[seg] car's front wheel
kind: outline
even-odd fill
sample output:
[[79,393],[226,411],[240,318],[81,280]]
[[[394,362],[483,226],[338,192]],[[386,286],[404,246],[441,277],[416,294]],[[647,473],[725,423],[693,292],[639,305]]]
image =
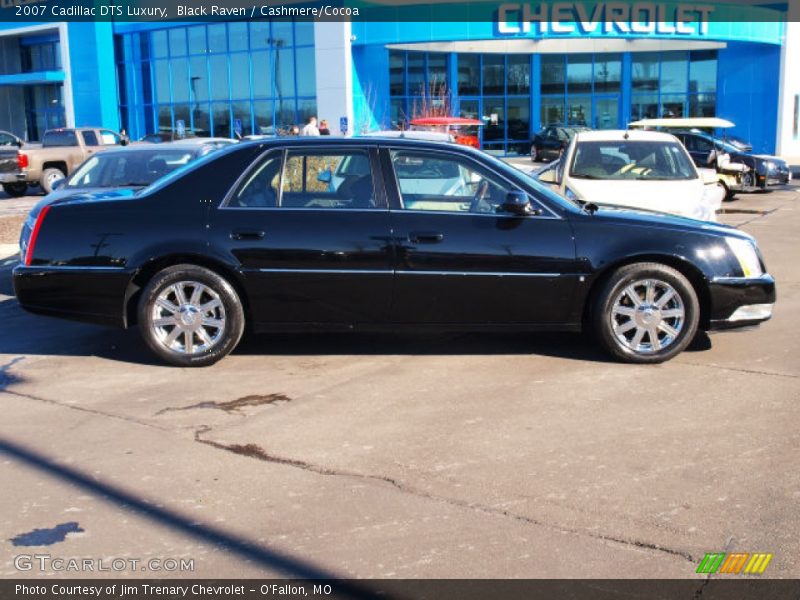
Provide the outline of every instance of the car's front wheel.
[[540,162],[541,160],[541,154],[539,150],[535,144],[531,146],[531,158],[532,162]]
[[659,263],[637,263],[622,267],[612,274],[595,298],[592,315],[595,332],[601,344],[616,358],[626,362],[639,363],[659,363],[671,359],[685,349],[696,335],[699,319],[699,303],[694,288],[684,275],[672,268]]
[[236,346],[242,337],[245,319],[241,300],[229,282],[213,271],[199,266],[184,264],[166,268],[155,275],[145,287],[138,305],[138,323],[146,343],[157,355],[170,364],[186,367],[197,367],[211,365],[230,353]]
[[42,173],[40,183],[42,189],[45,194],[50,194],[53,190],[56,182],[66,177],[63,171],[57,168],[47,168]]

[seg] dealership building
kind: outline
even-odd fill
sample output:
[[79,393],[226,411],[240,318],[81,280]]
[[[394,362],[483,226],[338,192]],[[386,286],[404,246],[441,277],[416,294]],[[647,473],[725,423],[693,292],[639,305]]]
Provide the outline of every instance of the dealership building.
[[424,21],[341,22],[282,20],[175,23],[102,22],[0,23],[0,127],[33,142],[51,127],[92,125],[125,130],[134,139],[158,130],[194,130],[198,135],[229,136],[279,132],[314,115],[327,120],[333,133],[396,128],[419,114],[444,113],[481,119],[482,148],[497,154],[527,153],[533,133],[551,122],[621,129],[639,118],[669,116],[718,116],[735,122],[734,134],[751,142],[756,151],[800,157],[798,122],[800,72],[791,60],[800,56],[800,32],[778,3],[739,11],[737,20],[719,21],[720,4],[692,9],[682,5],[639,3],[622,12],[620,3],[595,3],[590,13],[579,2],[551,4],[507,3],[494,12],[493,21],[449,22],[420,10]]

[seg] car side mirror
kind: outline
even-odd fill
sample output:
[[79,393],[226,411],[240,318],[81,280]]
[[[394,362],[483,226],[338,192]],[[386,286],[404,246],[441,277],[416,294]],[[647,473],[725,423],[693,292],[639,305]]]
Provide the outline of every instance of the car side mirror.
[[528,195],[521,191],[516,190],[508,192],[504,201],[500,207],[502,211],[514,214],[520,216],[525,216],[534,214]]
[[318,173],[317,176],[317,181],[323,183],[330,184],[332,180],[332,174],[330,170],[326,170]]
[[558,179],[557,169],[551,167],[538,174],[535,178],[540,182],[550,184],[556,184],[560,183]]

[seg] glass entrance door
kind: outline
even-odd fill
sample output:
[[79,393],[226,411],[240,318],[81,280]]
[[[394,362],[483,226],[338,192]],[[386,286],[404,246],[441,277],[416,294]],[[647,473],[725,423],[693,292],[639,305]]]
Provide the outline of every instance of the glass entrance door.
[[620,97],[618,93],[613,95],[595,95],[593,98],[593,120],[592,124],[594,129],[618,129],[622,127],[620,116]]

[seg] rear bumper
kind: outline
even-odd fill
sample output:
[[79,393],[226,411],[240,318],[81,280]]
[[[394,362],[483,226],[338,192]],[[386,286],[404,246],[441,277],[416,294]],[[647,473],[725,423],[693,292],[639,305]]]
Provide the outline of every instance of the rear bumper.
[[27,182],[25,173],[13,172],[7,172],[5,173],[0,173],[0,184],[19,183],[25,183]]
[[755,325],[770,319],[772,315],[772,308],[776,300],[776,290],[774,278],[766,274],[756,278],[716,278],[710,283],[711,308],[709,328],[713,330],[718,329],[729,329]]
[[20,265],[13,269],[13,285],[16,297],[22,308],[33,313],[104,325],[123,327],[127,326],[126,304],[129,285],[133,273],[127,269],[111,267],[29,267]]

